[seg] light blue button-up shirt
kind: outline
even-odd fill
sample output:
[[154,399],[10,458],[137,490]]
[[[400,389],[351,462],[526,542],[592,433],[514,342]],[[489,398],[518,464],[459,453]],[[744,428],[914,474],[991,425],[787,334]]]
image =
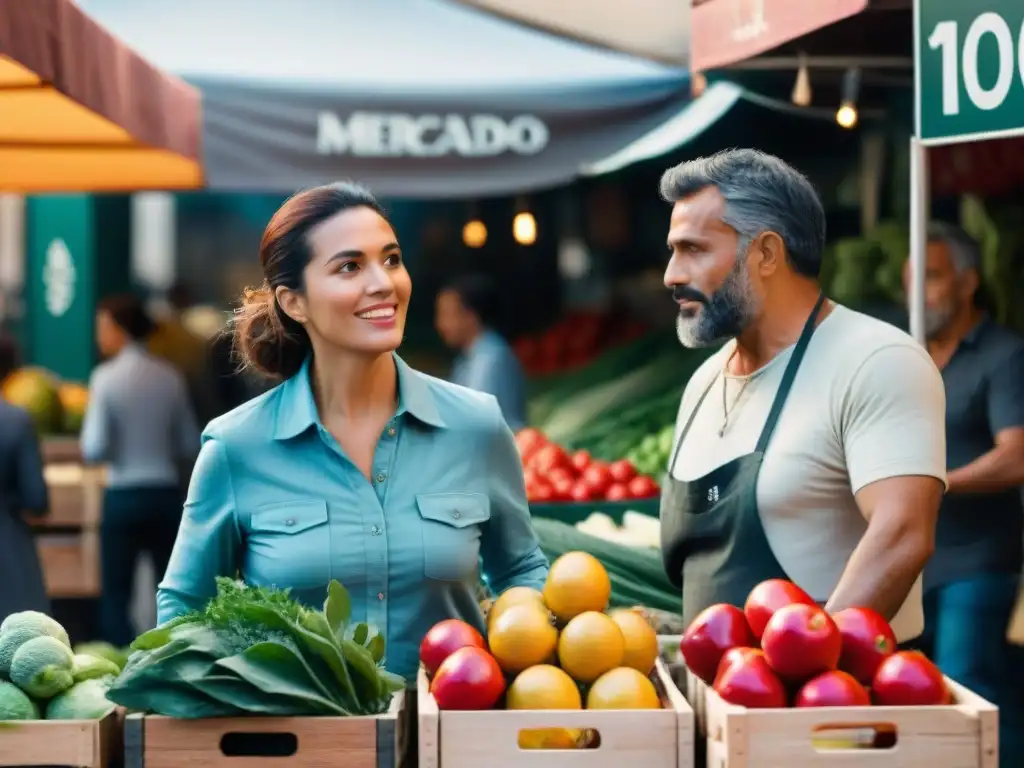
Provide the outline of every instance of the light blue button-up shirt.
[[453,367],[451,378],[454,383],[482,392],[494,395],[510,428],[516,432],[527,425],[527,405],[525,377],[520,363],[511,347],[499,334],[485,329],[457,359]]
[[309,380],[309,364],[285,383],[210,423],[205,432],[173,554],[157,596],[160,623],[204,603],[215,591],[215,576],[240,574],[249,583],[290,588],[297,599],[314,606],[322,605],[329,580],[337,579],[350,591],[354,620],[377,624],[387,640],[387,668],[413,682],[418,663],[418,647],[428,628],[444,618],[459,618],[484,629],[476,591],[479,573],[495,593],[519,584],[541,589],[549,568],[531,526],[519,454],[495,399],[414,371],[397,357],[399,405],[375,449],[372,483],[355,467],[319,420]]

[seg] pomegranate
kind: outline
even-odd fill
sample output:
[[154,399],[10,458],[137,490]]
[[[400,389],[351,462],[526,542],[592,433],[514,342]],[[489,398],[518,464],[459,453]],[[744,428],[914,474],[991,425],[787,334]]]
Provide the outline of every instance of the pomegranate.
[[780,676],[791,682],[803,682],[818,674],[836,668],[840,659],[842,638],[835,624],[822,608],[795,602],[775,612],[765,628],[761,643],[767,662]]
[[868,692],[851,674],[838,670],[830,670],[811,679],[800,688],[794,700],[794,707],[829,707],[852,706],[870,706],[871,702]]
[[707,608],[696,617],[687,628],[682,637],[680,650],[684,660],[691,671],[709,685],[713,682],[724,654],[729,650],[736,647],[748,647],[755,643],[742,611],[734,606],[726,604],[717,604]]
[[724,700],[733,704],[750,708],[784,708],[787,703],[787,694],[782,682],[769,666],[763,652],[752,649],[752,652],[723,669],[721,676],[717,679],[713,687],[717,694]]
[[876,673],[872,685],[872,697],[875,704],[885,706],[920,706],[943,705],[951,703],[951,696],[941,672],[936,665],[919,652],[913,651],[898,651],[883,660]]
[[747,647],[735,647],[727,651],[723,656],[718,667],[715,678],[716,684],[724,671],[734,664],[739,663],[745,660],[752,654],[763,653],[758,649]]
[[432,677],[444,661],[453,653],[463,647],[475,647],[486,650],[487,644],[480,632],[470,625],[457,619],[448,619],[435,624],[426,634],[421,642],[419,654],[420,661],[425,668],[428,675]]
[[477,647],[464,647],[451,654],[439,667],[430,685],[430,690],[440,710],[484,710],[494,708],[505,690],[505,679],[497,661],[486,651]]
[[750,592],[744,607],[744,612],[750,627],[756,638],[760,640],[768,622],[776,611],[785,606],[796,603],[811,605],[816,605],[815,601],[803,590],[794,583],[781,579],[770,579],[759,584]]
[[897,643],[894,632],[886,620],[876,611],[866,608],[849,608],[838,612],[832,617],[842,637],[842,649],[839,664],[839,668],[849,673],[862,684],[870,686],[879,667],[886,658],[895,652]]

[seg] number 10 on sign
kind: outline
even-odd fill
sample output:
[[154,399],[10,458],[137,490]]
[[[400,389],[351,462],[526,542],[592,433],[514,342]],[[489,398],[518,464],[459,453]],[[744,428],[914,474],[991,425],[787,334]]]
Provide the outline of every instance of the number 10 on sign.
[[1024,133],[1024,0],[984,0],[969,4],[960,0],[918,0],[915,6],[915,60],[917,79],[918,135],[926,145],[987,139]]

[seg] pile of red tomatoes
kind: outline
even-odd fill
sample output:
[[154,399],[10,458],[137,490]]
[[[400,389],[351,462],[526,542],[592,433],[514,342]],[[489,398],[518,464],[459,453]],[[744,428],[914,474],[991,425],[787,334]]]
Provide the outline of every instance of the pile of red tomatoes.
[[943,674],[923,653],[896,650],[896,635],[883,617],[869,608],[848,608],[830,616],[804,590],[785,580],[769,580],[752,589],[743,609],[725,603],[712,606],[701,612],[685,631],[679,648],[690,671],[709,685],[726,702],[750,708],[865,706],[926,706],[950,704],[951,698]]
[[526,428],[516,434],[516,443],[523,463],[528,501],[539,504],[569,502],[581,503],[600,501],[617,501],[649,499],[661,493],[658,485],[650,476],[639,474],[631,462],[625,459],[609,462],[592,458],[588,451],[580,450],[571,454],[557,444],[550,441],[538,429]]

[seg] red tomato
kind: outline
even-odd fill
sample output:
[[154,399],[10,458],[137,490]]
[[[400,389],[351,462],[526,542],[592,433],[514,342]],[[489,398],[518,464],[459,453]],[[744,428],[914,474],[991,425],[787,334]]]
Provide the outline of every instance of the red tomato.
[[570,468],[566,467],[557,466],[548,473],[545,479],[550,485],[555,486],[562,482],[574,483],[576,479],[575,473]]
[[784,708],[787,704],[787,696],[785,686],[768,664],[762,652],[755,650],[738,661],[728,666],[712,687],[723,700],[733,704],[750,708]]
[[648,499],[658,495],[660,491],[658,486],[653,479],[645,475],[639,475],[628,482],[628,489],[632,498],[637,499]]
[[550,443],[540,448],[533,456],[530,465],[534,469],[543,476],[549,475],[551,471],[558,467],[564,468],[568,466],[568,458],[565,452],[560,446]]
[[936,665],[919,652],[913,651],[898,651],[885,659],[878,668],[871,686],[874,703],[883,706],[921,706],[944,705],[951,703],[951,696],[941,672]]
[[419,658],[429,676],[433,676],[445,659],[460,648],[467,647],[487,648],[487,644],[480,632],[470,625],[460,620],[450,619],[435,624],[426,634],[421,642],[419,653]]
[[554,499],[557,501],[570,501],[573,497],[573,490],[576,484],[572,478],[559,477],[551,483]]
[[763,653],[758,649],[747,647],[736,647],[728,650],[722,657],[715,675],[715,684],[726,669],[735,664],[743,661],[752,654],[758,654]]
[[794,700],[794,707],[870,706],[871,702],[868,692],[851,674],[838,670],[831,670],[814,677],[801,687]]
[[591,490],[595,497],[602,497],[612,483],[612,478],[607,464],[598,461],[594,461],[582,472],[582,480]]
[[629,499],[630,495],[627,486],[617,482],[610,485],[605,492],[605,499],[609,501],[620,501]]
[[590,464],[592,460],[591,454],[585,450],[579,450],[571,455],[571,463],[577,473],[582,473]]
[[572,500],[578,503],[582,503],[592,501],[594,497],[593,490],[582,480],[576,482],[572,488],[571,494]]
[[761,640],[761,645],[769,664],[781,677],[794,682],[803,682],[818,674],[837,668],[842,646],[842,638],[835,624],[822,608],[801,603],[794,603],[779,609],[768,622]]
[[532,457],[547,441],[542,432],[534,428],[524,428],[517,433],[515,437],[516,446],[524,463],[528,463]]
[[896,651],[897,642],[894,632],[886,620],[877,612],[867,608],[850,608],[838,612],[832,617],[842,637],[842,650],[839,663],[839,668],[849,673],[861,683],[870,686],[879,667],[886,658]]
[[496,660],[485,650],[474,647],[466,647],[452,653],[439,667],[430,685],[430,690],[440,710],[483,710],[493,708],[505,691],[505,682],[503,674]]
[[742,612],[734,606],[726,604],[717,604],[704,609],[687,627],[681,639],[680,650],[686,664],[693,673],[710,685],[714,681],[720,663],[725,653],[733,648],[750,646],[755,642]]
[[548,484],[542,481],[537,481],[528,493],[528,502],[532,503],[543,504],[551,503],[554,499],[554,489]]
[[800,603],[815,606],[815,601],[799,587],[791,582],[780,579],[771,579],[758,584],[749,594],[744,607],[744,612],[748,622],[756,638],[760,639],[768,622],[776,611],[785,606],[796,603]]
[[529,487],[539,481],[540,477],[536,470],[528,467],[524,469],[523,473],[524,477],[524,482],[527,487]]
[[621,459],[612,463],[609,468],[612,477],[615,482],[626,484],[637,476],[637,471],[630,461],[625,459]]

